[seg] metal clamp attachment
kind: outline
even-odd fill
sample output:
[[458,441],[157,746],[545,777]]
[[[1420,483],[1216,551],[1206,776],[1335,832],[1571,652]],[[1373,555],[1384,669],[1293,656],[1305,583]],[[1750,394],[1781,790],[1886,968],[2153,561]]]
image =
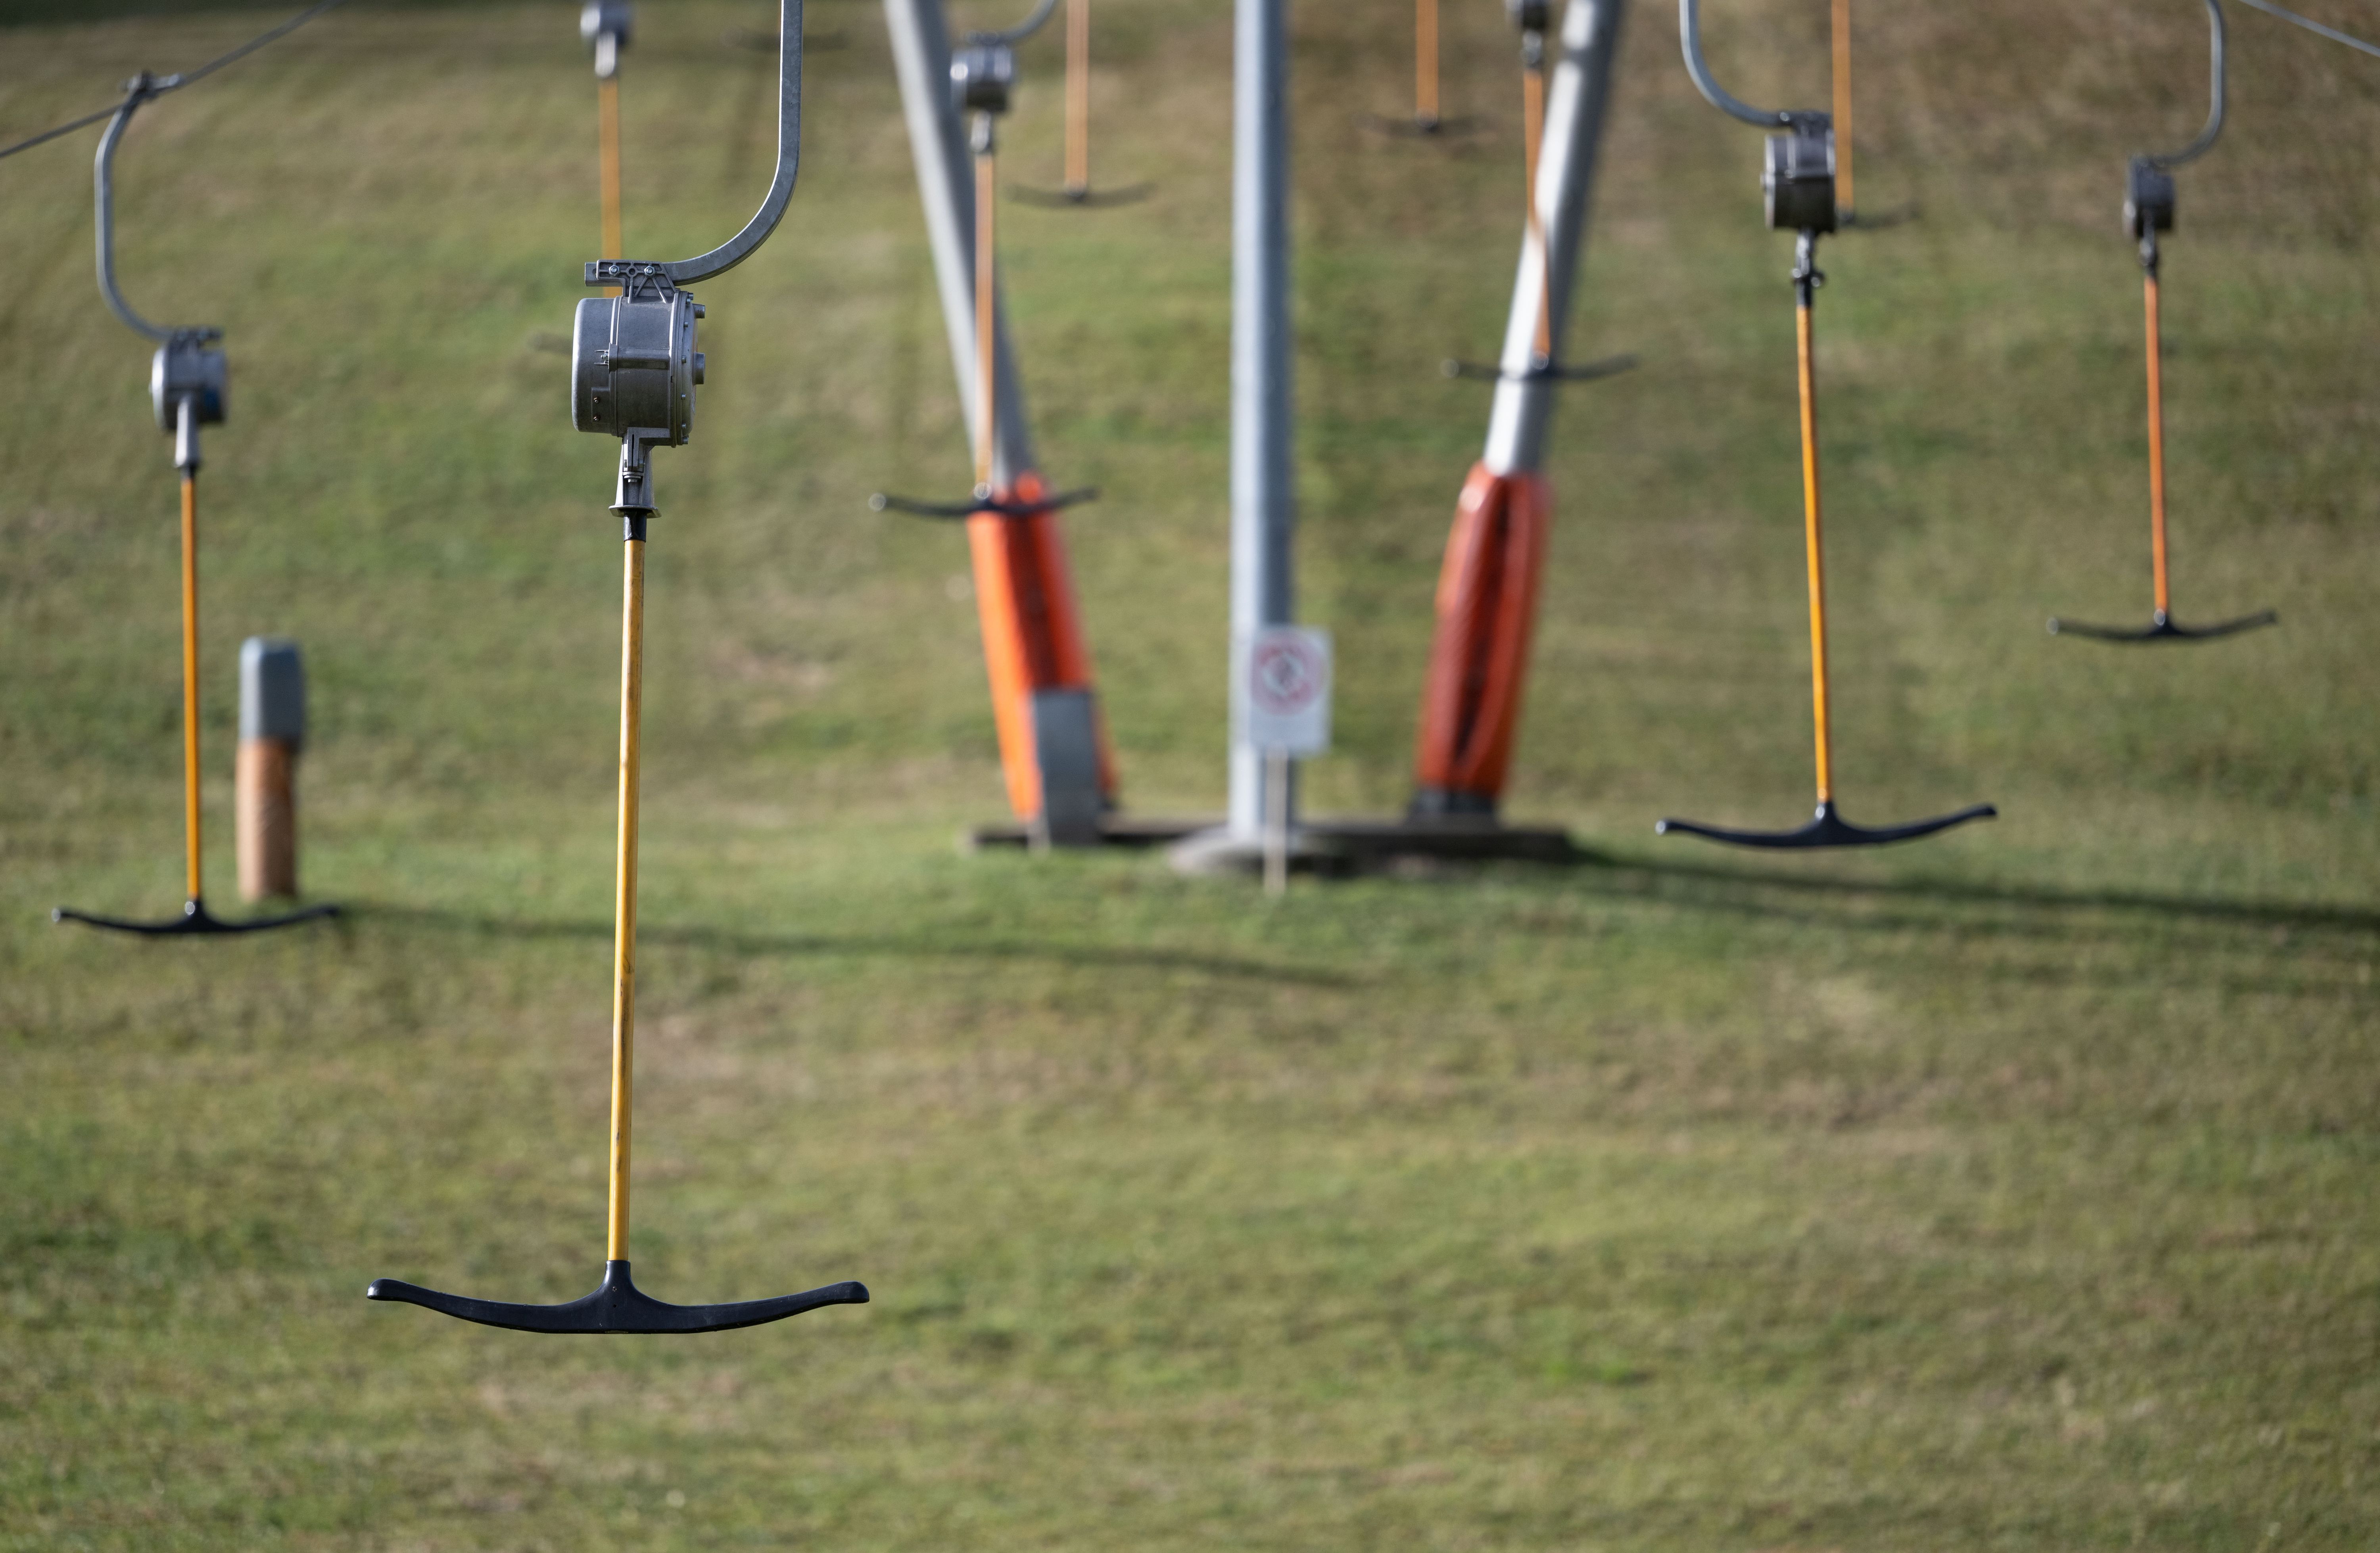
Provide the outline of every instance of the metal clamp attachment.
[[127,95],[103,136],[94,162],[95,246],[98,280],[104,301],[118,319],[136,333],[159,344],[152,367],[152,406],[160,431],[176,437],[176,466],[188,472],[200,467],[198,426],[224,422],[227,405],[227,362],[223,353],[207,346],[223,336],[220,329],[209,326],[164,326],[152,323],[133,309],[117,286],[114,260],[113,162],[129,121],[143,103],[177,81],[178,78],[155,78],[144,71],[127,83]]
[[1534,71],[1542,67],[1545,55],[1545,36],[1550,26],[1550,0],[1505,0],[1508,18],[1522,35],[1522,55],[1524,67]]
[[750,221],[728,241],[695,258],[647,266],[678,286],[690,285],[727,272],[755,252],[781,223],[797,180],[799,157],[803,0],[780,0],[780,91],[777,159],[771,185]]
[[1688,74],[1706,99],[1730,115],[1754,125],[1784,131],[1768,137],[1762,182],[1768,225],[1773,229],[1828,233],[1838,229],[1835,193],[1836,158],[1833,122],[1829,114],[1797,110],[1764,110],[1735,98],[1718,84],[1704,56],[1699,33],[1699,0],[1680,0],[1681,42]]
[[995,133],[992,119],[1008,112],[1017,75],[1014,46],[1037,32],[1053,12],[1056,0],[1040,0],[1022,22],[1007,29],[968,32],[964,45],[952,51],[949,71],[952,100],[961,113],[974,115],[970,127],[970,147],[978,156],[991,151]]
[[2218,0],[2205,0],[2210,25],[2210,98],[2208,117],[2199,135],[2184,148],[2169,153],[2139,153],[2131,158],[2127,171],[2127,190],[2123,212],[2126,233],[2139,243],[2143,268],[2155,274],[2158,259],[2156,233],[2174,229],[2176,210],[2176,185],[2169,170],[2198,158],[2213,147],[2224,125],[2227,98],[2226,29]]
[[1767,225],[1774,230],[1830,234],[1837,229],[1836,178],[1836,146],[1831,115],[1815,112],[1793,112],[1785,115],[1789,130],[1767,138],[1762,184]]
[[[681,446],[690,440],[698,387],[705,382],[707,361],[697,346],[697,323],[707,312],[682,287],[723,272],[753,253],[777,226],[793,192],[798,167],[802,0],[781,0],[779,144],[775,177],[757,213],[730,242],[695,259],[671,262],[604,259],[584,264],[586,285],[620,288],[620,296],[582,299],[576,309],[572,354],[572,415],[577,430],[622,439],[619,476],[613,510],[625,516],[633,534],[653,510],[649,451],[655,446]],[[583,12],[582,27],[601,19],[601,3]]]
[[682,445],[690,440],[697,389],[705,380],[706,357],[697,349],[697,323],[708,310],[670,281],[662,267],[646,261],[607,261],[587,265],[587,284],[621,286],[622,296],[582,299],[577,307],[572,341],[573,424],[582,431],[616,436],[623,442],[613,512],[648,516],[653,509],[649,453],[652,447]]
[[2136,155],[2129,161],[2124,216],[2127,234],[2143,244],[2145,263],[2151,261],[2155,249],[2155,234],[2173,229],[2176,206],[2176,185],[2171,174],[2147,155]]
[[1775,127],[1791,124],[1791,115],[1783,111],[1763,110],[1744,103],[1724,91],[1714,79],[1703,54],[1699,33],[1699,0],[1680,0],[1681,43],[1689,75],[1706,99],[1730,115],[1756,126]]
[[671,284],[659,267],[632,261],[605,261],[588,266],[589,285],[622,285],[622,296],[584,298],[577,304],[572,351],[573,419],[577,431],[625,438],[635,431],[659,445],[682,445],[690,440],[697,389],[705,380],[706,358],[697,348],[697,322],[708,309]]
[[1035,9],[1022,21],[1005,30],[972,31],[965,35],[967,42],[974,44],[992,44],[1012,45],[1023,42],[1038,31],[1054,11],[1056,0],[1038,0]]
[[976,41],[953,51],[950,66],[950,89],[953,105],[969,118],[969,149],[978,156],[988,155],[994,148],[997,118],[1009,111],[1016,73],[1014,47],[1003,41]]
[[2227,95],[2226,37],[2225,20],[2218,0],[2204,0],[2210,26],[2210,99],[2208,118],[2198,136],[2181,150],[2163,154],[2147,154],[2143,159],[2160,168],[2171,168],[2193,161],[2210,150],[2219,136],[2225,121]]
[[952,52],[950,79],[953,103],[963,113],[1000,115],[1007,113],[1016,76],[1014,47],[1005,42],[970,42]]
[[633,40],[633,12],[627,0],[588,0],[582,10],[580,19],[581,36],[593,54],[595,74],[600,80],[616,77],[621,51]]

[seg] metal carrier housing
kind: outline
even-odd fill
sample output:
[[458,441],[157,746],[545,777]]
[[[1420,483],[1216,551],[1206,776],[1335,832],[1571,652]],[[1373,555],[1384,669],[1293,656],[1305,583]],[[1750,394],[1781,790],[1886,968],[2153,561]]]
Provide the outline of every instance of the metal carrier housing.
[[1006,42],[971,42],[952,52],[950,79],[953,100],[960,111],[1001,115],[1007,112],[1015,78],[1014,50]]
[[589,0],[580,13],[581,35],[593,55],[597,79],[606,80],[616,79],[621,51],[630,42],[633,32],[632,8],[626,0]]
[[1549,29],[1549,0],[1506,0],[1507,16],[1515,28],[1523,31],[1542,33]]
[[1837,231],[1835,136],[1829,113],[1793,112],[1784,115],[1786,132],[1767,137],[1762,181],[1767,224],[1771,229],[1827,233]]
[[623,286],[621,297],[583,298],[577,307],[572,352],[573,420],[578,431],[627,439],[632,433],[650,444],[677,446],[689,442],[696,403],[695,389],[705,381],[705,356],[696,349],[697,322],[707,310],[671,281],[660,266],[640,261],[603,261],[586,265],[586,285]]
[[632,42],[633,14],[627,0],[588,0],[581,12],[580,30],[583,42],[591,49],[596,47],[601,37],[609,33],[621,46]]
[[2127,234],[2136,239],[2145,238],[2152,232],[2170,231],[2174,226],[2176,205],[2176,184],[2170,173],[2148,156],[2133,156],[2129,164],[2124,218]]
[[170,434],[177,431],[179,404],[191,401],[197,420],[201,424],[223,423],[226,415],[227,364],[224,352],[206,347],[212,331],[179,331],[173,334],[152,357],[151,392],[159,430]]

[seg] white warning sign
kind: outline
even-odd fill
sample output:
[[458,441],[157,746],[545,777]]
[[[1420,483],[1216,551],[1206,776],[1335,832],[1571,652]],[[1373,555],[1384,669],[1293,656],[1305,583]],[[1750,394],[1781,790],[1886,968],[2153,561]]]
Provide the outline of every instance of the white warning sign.
[[1261,750],[1302,758],[1325,753],[1330,745],[1332,657],[1330,638],[1327,631],[1292,626],[1265,627],[1239,638],[1236,701],[1241,717],[1241,743]]

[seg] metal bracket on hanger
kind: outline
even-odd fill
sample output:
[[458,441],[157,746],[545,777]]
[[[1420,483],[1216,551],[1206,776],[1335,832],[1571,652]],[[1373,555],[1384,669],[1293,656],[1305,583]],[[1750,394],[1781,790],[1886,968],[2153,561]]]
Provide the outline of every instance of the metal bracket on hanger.
[[[115,275],[113,168],[115,155],[131,117],[164,83],[144,71],[127,83],[127,95],[103,136],[94,164],[95,235],[98,281],[104,301],[116,317],[134,332],[160,344],[152,358],[151,385],[153,408],[159,430],[176,438],[176,467],[188,471],[200,466],[198,426],[223,423],[227,410],[227,364],[224,352],[207,347],[222,338],[222,330],[212,326],[164,326],[149,322],[131,307],[119,287]],[[192,412],[186,416],[180,408],[187,401]]]
[[781,223],[797,181],[800,140],[802,0],[781,0],[778,147],[772,183],[751,219],[725,243],[692,259],[667,262],[610,259],[589,261],[583,267],[586,286],[620,286],[622,295],[580,300],[574,322],[572,375],[574,424],[581,431],[622,438],[623,456],[615,511],[652,511],[650,471],[644,454],[650,446],[680,446],[691,439],[696,387],[703,382],[705,357],[696,349],[696,322],[707,313],[682,288],[722,273],[749,258]]

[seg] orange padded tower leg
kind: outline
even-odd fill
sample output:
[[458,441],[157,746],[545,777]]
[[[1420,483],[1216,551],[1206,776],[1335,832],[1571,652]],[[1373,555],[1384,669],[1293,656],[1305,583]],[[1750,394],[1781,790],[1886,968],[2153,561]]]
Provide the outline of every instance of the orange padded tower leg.
[[[1057,512],[1045,510],[1024,517],[980,511],[966,520],[985,655],[1008,795],[1014,816],[1027,821],[1041,811],[1042,798],[1033,728],[1032,698],[1035,692],[1054,689],[1094,689],[1093,673]],[[1015,505],[1030,504],[1050,493],[1038,475],[1027,472],[995,498]],[[1112,803],[1117,784],[1103,718],[1099,722],[1099,786],[1102,797]]]
[[1463,488],[1442,567],[1436,602],[1437,628],[1425,682],[1413,810],[1417,814],[1494,814],[1504,784],[1520,714],[1536,596],[1551,518],[1551,494],[1543,478],[1532,472],[1498,476],[1483,463],[1474,466]]

